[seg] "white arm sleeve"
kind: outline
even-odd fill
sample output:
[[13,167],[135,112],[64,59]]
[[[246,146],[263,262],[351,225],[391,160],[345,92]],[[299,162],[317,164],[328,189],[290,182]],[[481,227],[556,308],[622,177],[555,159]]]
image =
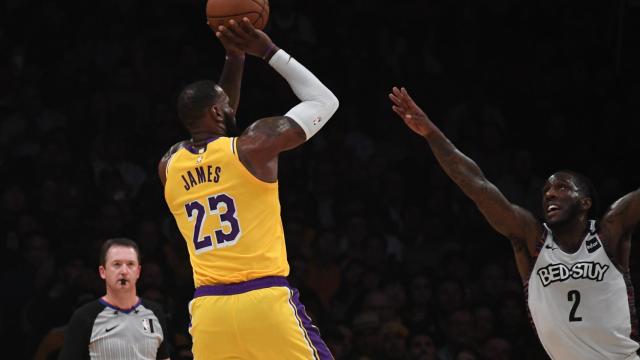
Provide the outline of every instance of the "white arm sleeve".
[[301,126],[305,133],[307,140],[317,133],[336,111],[339,104],[338,100],[334,94],[323,84],[307,69],[283,50],[279,49],[268,62],[280,75],[284,77],[297,97],[302,101],[286,113],[285,115],[293,120]]

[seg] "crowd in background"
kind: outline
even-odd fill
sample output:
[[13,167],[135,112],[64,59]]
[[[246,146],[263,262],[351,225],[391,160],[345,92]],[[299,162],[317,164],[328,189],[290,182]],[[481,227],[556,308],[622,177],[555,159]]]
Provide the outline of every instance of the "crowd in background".
[[[281,204],[293,284],[336,359],[465,360],[546,359],[529,320],[509,241],[492,230],[469,200],[442,172],[424,141],[407,129],[391,110],[387,95],[393,85],[407,86],[422,107],[460,149],[474,159],[509,199],[540,215],[541,186],[552,171],[567,167],[591,177],[600,193],[601,212],[617,198],[640,186],[637,156],[640,151],[640,76],[637,40],[640,29],[640,2],[463,0],[346,1],[272,0],[267,34],[312,71],[340,98],[341,108],[320,133],[306,144],[281,156],[279,173]],[[171,0],[148,3],[137,0],[58,1],[48,0],[7,0],[0,5],[0,277],[3,290],[0,312],[0,336],[18,359],[53,359],[70,314],[81,304],[104,294],[104,283],[97,274],[98,247],[108,238],[125,235],[138,242],[143,256],[139,295],[162,304],[168,316],[173,359],[190,359],[187,302],[193,297],[193,283],[186,246],[166,206],[157,173],[157,161],[172,144],[188,137],[176,117],[175,99],[182,86],[199,79],[218,79],[225,52],[206,24],[203,0]],[[284,80],[259,59],[247,58],[238,121],[242,128],[261,117],[283,114],[298,102]],[[632,249],[631,275],[638,289],[640,266]]]

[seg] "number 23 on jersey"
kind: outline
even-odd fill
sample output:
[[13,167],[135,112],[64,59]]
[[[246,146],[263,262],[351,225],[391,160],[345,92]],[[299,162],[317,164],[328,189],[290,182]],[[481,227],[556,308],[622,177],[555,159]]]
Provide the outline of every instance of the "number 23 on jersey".
[[[241,234],[240,225],[237,216],[235,202],[233,198],[226,194],[223,193],[210,196],[204,201],[196,200],[184,205],[189,222],[194,222],[193,241],[196,254],[207,252],[217,248],[229,247],[235,245]],[[216,229],[211,234],[211,229],[203,229],[208,216],[218,216],[220,221],[220,228]],[[215,236],[215,247],[213,238]]]

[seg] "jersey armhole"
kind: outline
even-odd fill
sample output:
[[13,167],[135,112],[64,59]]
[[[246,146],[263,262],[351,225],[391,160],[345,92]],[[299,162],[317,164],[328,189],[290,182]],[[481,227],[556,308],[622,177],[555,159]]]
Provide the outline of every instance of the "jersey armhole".
[[168,177],[169,171],[170,166],[173,160],[176,156],[183,148],[183,143],[185,143],[181,141],[173,145],[167,152],[167,154],[165,154],[165,159],[168,156],[165,167],[165,177]]
[[[181,149],[178,149],[178,150],[171,154],[167,160],[166,162],[165,171],[165,179],[169,180],[169,173],[172,162]],[[163,192],[165,199],[166,199],[168,188],[166,183],[164,187],[163,185]]]
[[169,172],[169,168],[173,159],[177,153],[176,151],[175,153],[171,154],[166,163],[165,170],[165,176],[168,177]]
[[544,230],[541,236],[535,245],[535,254],[531,254],[531,262],[529,272],[529,277],[523,282],[524,287],[525,285],[525,290],[529,291],[528,290],[528,284],[531,277],[536,264],[538,258],[545,244],[548,233],[548,229],[544,226]]
[[241,161],[238,153],[237,144],[237,137],[229,138],[230,142],[230,149],[240,171],[243,173],[254,182],[269,188],[278,186],[278,181],[272,182],[267,182],[260,179],[250,172],[248,168]]
[[533,262],[532,267],[534,263],[535,265],[535,261],[539,255],[542,250],[547,238],[549,230],[544,225],[542,234],[538,240],[535,245],[535,249],[536,253],[532,255]]
[[231,152],[235,158],[239,159],[239,158],[237,150],[237,137],[231,137],[230,140],[230,148]]

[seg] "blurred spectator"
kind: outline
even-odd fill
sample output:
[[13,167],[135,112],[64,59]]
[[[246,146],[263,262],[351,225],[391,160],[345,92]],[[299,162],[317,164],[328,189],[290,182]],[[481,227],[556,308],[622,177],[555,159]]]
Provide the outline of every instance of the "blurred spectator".
[[474,315],[476,320],[476,338],[478,343],[483,343],[493,336],[495,331],[496,325],[495,316],[493,310],[488,306],[478,305],[473,308]]
[[487,340],[484,344],[482,352],[485,360],[508,360],[512,359],[511,350],[511,345],[506,339],[495,337]]
[[453,359],[456,360],[479,360],[480,358],[474,350],[470,349],[463,349],[458,351]]
[[466,349],[475,347],[475,337],[476,322],[471,311],[464,309],[459,309],[451,312],[444,320],[443,326],[445,338],[445,345],[438,352],[438,360],[455,360],[461,351]]
[[398,360],[405,359],[407,354],[407,339],[409,335],[409,330],[400,321],[392,320],[383,324],[380,330],[380,338],[382,342],[382,353],[384,358],[391,360]]
[[395,308],[396,304],[394,304],[386,293],[381,291],[372,291],[366,295],[362,307],[363,311],[369,311],[377,314],[378,319],[383,323],[396,319],[396,315]]
[[354,346],[353,351],[355,356],[368,356],[373,357],[377,355],[377,351],[379,350],[380,342],[379,332],[381,323],[378,315],[376,312],[368,311],[357,314],[352,323],[353,334],[354,338]]
[[436,346],[431,335],[417,331],[409,338],[409,349],[408,360],[436,360]]
[[437,303],[436,305],[439,311],[444,314],[448,314],[466,306],[466,297],[465,290],[462,285],[462,284],[455,280],[451,279],[444,279],[437,285],[436,296]]

